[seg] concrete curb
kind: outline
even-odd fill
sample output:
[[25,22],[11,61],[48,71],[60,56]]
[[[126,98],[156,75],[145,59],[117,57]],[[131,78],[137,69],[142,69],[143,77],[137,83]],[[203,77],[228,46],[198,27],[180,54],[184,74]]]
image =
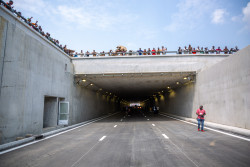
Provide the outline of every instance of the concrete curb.
[[[230,133],[235,134],[249,138],[250,138],[250,130],[236,127],[224,125],[211,122],[205,121],[204,126],[207,127],[205,126],[212,128],[223,131]],[[160,113],[160,114],[170,116],[176,118],[192,123],[197,124],[197,120],[196,119],[184,117],[171,114],[164,113]]]
[[0,151],[2,151],[25,144],[33,141],[48,137],[49,136],[62,132],[68,130],[84,125],[90,123],[106,118],[113,115],[117,114],[117,111],[116,113],[110,114],[100,117],[93,119],[80,123],[76,124],[66,127],[52,131],[37,135],[20,140],[8,143],[1,145],[0,146]]

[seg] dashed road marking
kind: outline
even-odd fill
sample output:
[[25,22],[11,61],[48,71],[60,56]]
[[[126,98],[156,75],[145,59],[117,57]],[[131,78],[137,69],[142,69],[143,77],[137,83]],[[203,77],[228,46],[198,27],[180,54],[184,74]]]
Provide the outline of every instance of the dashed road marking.
[[166,134],[162,134],[164,138],[169,139],[169,138]]
[[107,136],[104,136],[98,140],[101,141],[105,139],[106,137]]
[[155,126],[155,124],[152,124],[152,126]]
[[114,128],[118,126],[116,125],[114,125]]
[[[243,137],[235,135],[225,132],[221,131],[206,127],[203,128],[208,129],[209,129],[209,130],[223,134],[234,137],[240,139],[247,141],[250,141],[250,139],[248,138]],[[160,114],[160,115],[171,118],[172,119],[176,120],[189,124],[196,126],[197,126],[197,124],[188,122],[180,119],[169,116],[168,115]]]
[[66,130],[55,134],[47,137],[43,139],[34,141],[29,143],[18,146],[7,150],[1,152],[0,150],[0,155],[16,150],[22,148],[36,143],[41,142],[43,141],[54,137],[68,132],[79,128],[90,124],[100,120],[104,119],[113,115],[118,114],[116,113],[115,113],[107,116],[106,116],[98,118],[88,121],[87,122],[83,124],[78,126],[71,129]]

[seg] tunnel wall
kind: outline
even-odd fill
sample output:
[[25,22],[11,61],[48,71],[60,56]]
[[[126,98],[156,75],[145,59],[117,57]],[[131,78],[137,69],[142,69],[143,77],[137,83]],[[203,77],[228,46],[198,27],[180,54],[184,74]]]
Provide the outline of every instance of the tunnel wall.
[[232,126],[248,129],[250,129],[250,110],[249,112],[250,104],[250,68],[249,64],[250,60],[250,46],[247,47],[234,54],[230,56],[224,60],[202,71],[197,73],[196,82],[182,87],[175,90],[171,93],[166,94],[164,100],[159,101],[162,111],[168,113],[186,117],[196,118],[195,111],[198,109],[199,105],[203,105],[205,110],[207,111],[206,121]]
[[75,124],[87,120],[106,114],[109,112],[114,112],[114,102],[88,89],[79,87],[73,83],[73,65],[70,58],[62,51],[49,41],[20,20],[4,8],[0,6],[0,74],[0,82],[1,86],[0,93],[0,144],[15,140],[18,136],[23,137],[27,134],[41,134],[43,130],[43,125],[44,103],[45,96],[52,97],[69,102],[69,125]]

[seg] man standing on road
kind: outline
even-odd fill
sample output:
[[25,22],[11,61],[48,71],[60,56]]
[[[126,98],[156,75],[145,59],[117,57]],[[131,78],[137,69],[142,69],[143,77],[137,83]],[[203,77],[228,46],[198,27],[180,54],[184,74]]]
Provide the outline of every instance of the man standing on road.
[[198,131],[200,131],[200,124],[201,126],[201,131],[204,132],[203,128],[204,130],[204,116],[206,115],[206,111],[204,110],[202,104],[199,109],[198,108],[196,112],[198,124]]

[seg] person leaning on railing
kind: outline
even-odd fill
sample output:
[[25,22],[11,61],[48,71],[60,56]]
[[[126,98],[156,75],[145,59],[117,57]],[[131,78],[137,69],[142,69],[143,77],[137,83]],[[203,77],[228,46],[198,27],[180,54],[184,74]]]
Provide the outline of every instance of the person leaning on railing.
[[0,2],[4,4],[4,8],[5,7],[9,10],[13,12],[14,10],[13,11],[14,6],[11,5],[13,5],[13,1],[11,0],[9,2],[5,3],[2,1]]
[[165,55],[167,51],[167,48],[163,46],[162,47],[162,54]]
[[142,55],[142,51],[143,52],[141,48],[140,47],[138,51],[137,51],[139,55]]
[[224,54],[228,54],[229,52],[228,48],[227,47],[226,45],[225,48],[223,50]]
[[201,46],[200,54],[204,54],[203,46],[202,48]]
[[178,49],[178,54],[182,54],[182,50],[180,46]]
[[147,53],[149,55],[151,55],[151,49],[149,47]]
[[193,47],[192,54],[196,54],[196,49],[194,48]]
[[94,58],[97,54],[97,53],[94,49],[92,53],[91,53],[93,56]]
[[185,45],[183,50],[184,54],[188,54],[188,50],[186,46]]
[[200,47],[198,46],[196,50],[198,53],[199,55],[200,51]]
[[207,47],[206,47],[204,52],[206,53],[204,54],[209,54],[209,51]]
[[100,53],[100,56],[105,56],[105,52],[104,51]]
[[159,54],[163,51],[158,47],[157,51],[157,55],[161,55]]
[[26,23],[31,26],[31,24],[32,26],[31,21],[33,17],[28,18],[26,20],[27,22]]
[[109,56],[112,56],[113,55],[113,51],[112,48],[109,52]]
[[191,54],[193,49],[191,45],[189,43],[188,52],[189,50],[189,54]]
[[90,53],[88,50],[85,54],[87,58],[88,56],[89,58]]
[[211,50],[210,48],[210,53],[214,54],[213,53],[217,50],[215,50],[215,46],[212,46]]
[[152,50],[152,55],[156,55],[156,51],[154,47]]
[[220,52],[222,51],[219,46],[216,50],[216,54],[220,54]]

